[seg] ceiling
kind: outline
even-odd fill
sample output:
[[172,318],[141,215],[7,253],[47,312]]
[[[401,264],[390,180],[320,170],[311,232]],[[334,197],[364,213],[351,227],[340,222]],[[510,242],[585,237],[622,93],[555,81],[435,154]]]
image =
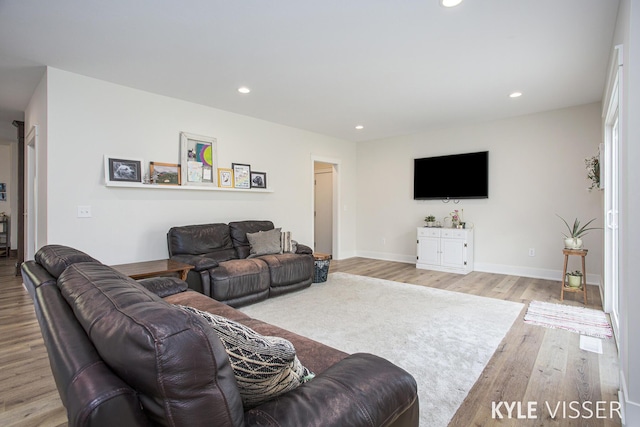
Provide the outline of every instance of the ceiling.
[[[351,141],[364,141],[419,132],[434,128],[496,119],[594,102],[601,100],[619,1],[615,0],[467,0],[452,10],[439,5],[438,0],[182,0],[0,0],[0,140],[14,119],[22,119],[28,101],[47,66]],[[241,85],[252,89],[246,96],[236,92]],[[516,89],[524,96],[512,100],[508,95]]]

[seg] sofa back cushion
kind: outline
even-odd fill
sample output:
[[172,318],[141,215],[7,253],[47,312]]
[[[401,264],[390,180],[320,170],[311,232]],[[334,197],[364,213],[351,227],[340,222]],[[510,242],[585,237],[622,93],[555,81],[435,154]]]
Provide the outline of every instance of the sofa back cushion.
[[237,258],[232,242],[228,225],[220,223],[213,224],[191,225],[174,227],[169,230],[167,237],[170,256],[181,255],[203,255],[221,262]]
[[61,245],[47,245],[38,250],[34,257],[35,261],[43,267],[50,274],[57,279],[63,271],[70,265],[81,262],[99,262],[87,254],[83,252],[73,248]]
[[262,221],[249,220],[245,221],[229,222],[230,235],[238,257],[242,259],[247,258],[250,254],[251,246],[246,233],[256,233],[262,231],[268,231],[274,229],[274,224],[270,221]]
[[198,426],[223,425],[243,425],[243,408],[236,381],[223,345],[213,331],[200,320],[180,309],[167,303],[132,280],[104,265],[93,263],[82,263],[69,266],[58,279],[58,285],[64,297],[101,357],[115,373],[139,393],[142,406],[153,424]]

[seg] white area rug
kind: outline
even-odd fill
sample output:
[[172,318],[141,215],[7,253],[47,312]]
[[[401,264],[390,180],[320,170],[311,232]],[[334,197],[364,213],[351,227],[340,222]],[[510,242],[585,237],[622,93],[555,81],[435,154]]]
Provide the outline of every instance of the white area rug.
[[538,301],[532,301],[524,318],[525,323],[537,325],[552,328],[564,329],[581,334],[601,338],[610,338],[612,335],[612,329],[603,311],[591,309],[584,307],[542,302]]
[[479,376],[501,341],[523,308],[523,304],[343,273],[331,273],[327,282],[313,285],[308,289],[281,296],[239,309],[250,316],[287,329],[349,353],[366,352],[386,358],[411,373],[417,381],[420,403],[420,426],[437,427],[447,425]]

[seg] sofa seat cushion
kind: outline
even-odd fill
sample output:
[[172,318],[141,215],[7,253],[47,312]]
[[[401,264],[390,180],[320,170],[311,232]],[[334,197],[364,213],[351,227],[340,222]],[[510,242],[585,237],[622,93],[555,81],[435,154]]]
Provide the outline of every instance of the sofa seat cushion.
[[102,358],[116,374],[139,393],[140,401],[152,425],[178,425],[199,426],[222,425],[244,425],[244,412],[237,386],[225,349],[218,337],[203,321],[166,302],[131,279],[106,266],[95,263],[82,263],[69,266],[59,277],[58,286],[82,327]]
[[277,254],[265,255],[257,257],[268,265],[271,283],[271,287],[275,287],[286,286],[303,282],[311,283],[314,272],[314,261],[312,256],[287,253]]
[[204,319],[215,331],[225,347],[231,363],[245,408],[251,408],[272,399],[297,387],[315,376],[309,370],[302,365],[296,356],[295,349],[291,342],[279,337],[263,336],[249,328],[235,321],[188,306],[179,307]]
[[269,270],[266,264],[260,259],[244,259],[240,260],[231,260],[220,263],[218,267],[212,269],[209,273],[211,280],[211,297],[220,301],[226,301],[236,299],[244,296],[251,295],[264,291],[268,291],[269,287]]
[[243,309],[237,309],[215,300],[195,291],[191,290],[166,297],[165,301],[172,304],[189,306],[234,320],[265,336],[276,336],[284,338],[291,342],[296,350],[296,354],[302,364],[315,373],[319,374],[349,355],[348,354],[319,342],[279,327],[250,317],[241,311]]

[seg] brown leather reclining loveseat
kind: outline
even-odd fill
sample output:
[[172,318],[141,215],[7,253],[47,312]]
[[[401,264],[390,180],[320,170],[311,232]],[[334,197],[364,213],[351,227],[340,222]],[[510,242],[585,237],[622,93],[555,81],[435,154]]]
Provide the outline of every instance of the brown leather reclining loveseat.
[[[211,426],[417,426],[419,415],[416,382],[410,374],[386,360],[370,354],[347,354],[304,337],[246,316],[242,312],[187,288],[186,283],[174,278],[158,278],[135,281],[100,263],[85,253],[64,246],[50,245],[39,250],[34,260],[22,264],[23,279],[31,296],[47,350],[52,371],[71,426],[183,426],[188,427]],[[315,378],[270,400],[250,408],[243,406],[236,374],[220,337],[203,319],[177,305],[190,307],[230,319],[266,336],[285,338],[293,344],[299,361],[316,374]]]
[[169,257],[194,266],[187,278],[189,287],[210,297],[235,307],[256,302],[278,295],[311,286],[314,272],[314,262],[311,248],[301,244],[297,244],[294,252],[284,253],[275,253],[272,246],[267,246],[262,250],[251,245],[248,235],[268,234],[276,237],[280,246],[280,229],[275,229],[272,221],[246,221],[180,226],[171,228],[167,234]]

